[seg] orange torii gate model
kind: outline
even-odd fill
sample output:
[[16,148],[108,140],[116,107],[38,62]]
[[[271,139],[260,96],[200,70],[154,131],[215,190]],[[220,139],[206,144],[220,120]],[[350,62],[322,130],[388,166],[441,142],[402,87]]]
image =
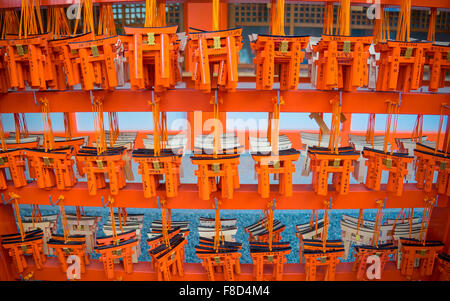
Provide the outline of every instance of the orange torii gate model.
[[356,253],[355,257],[355,261],[352,269],[357,271],[356,279],[360,281],[363,280],[366,274],[367,270],[367,259],[371,256],[375,256],[379,257],[380,263],[380,271],[383,271],[386,263],[389,261],[389,256],[393,255],[397,252],[398,248],[391,243],[381,245],[375,246],[363,245],[356,245],[354,246]]
[[25,153],[23,149],[13,149],[11,150],[4,150],[0,151],[0,190],[7,189],[6,174],[6,169],[8,169],[15,188],[19,188],[27,185],[27,181],[25,175]]
[[332,182],[337,192],[344,195],[349,193],[350,176],[354,169],[352,162],[358,160],[360,153],[356,151],[351,147],[344,147],[338,148],[337,154],[328,148],[318,147],[310,147],[308,150],[308,155],[311,161],[310,165],[313,173],[313,178],[312,182],[314,190],[317,194],[326,196],[328,193],[328,183],[329,173],[333,173]]
[[309,41],[309,36],[287,36],[265,35],[257,35],[256,41],[252,41],[252,36],[250,36],[251,41],[250,45],[256,56],[253,61],[256,66],[256,88],[262,90],[272,90],[275,74],[279,66],[279,74],[280,90],[290,90],[297,89],[299,81],[299,73],[300,65],[305,55],[301,50],[306,48]]
[[180,154],[173,153],[171,149],[162,150],[159,156],[155,155],[154,150],[138,149],[133,151],[132,155],[135,162],[139,163],[138,173],[142,175],[142,181],[144,192],[144,197],[149,198],[156,196],[156,190],[160,180],[164,175],[166,195],[168,197],[174,197],[178,195],[179,177],[179,170],[181,163],[182,155]]
[[42,35],[38,35],[22,39],[13,39],[7,40],[6,49],[6,59],[8,63],[9,77],[10,87],[20,90],[25,90],[25,82],[33,89],[45,90],[49,87],[51,88],[56,87],[56,76],[54,66],[49,55],[49,47],[48,42],[52,37],[52,33]]
[[400,240],[402,257],[400,266],[401,274],[407,276],[408,278],[412,278],[415,268],[415,263],[417,259],[420,259],[420,263],[419,270],[421,276],[428,276],[432,275],[434,266],[435,259],[437,258],[439,252],[444,248],[444,244],[439,241],[422,241],[415,239],[405,238],[401,237]]
[[407,165],[413,161],[415,157],[402,153],[394,153],[392,154],[364,147],[363,152],[363,157],[367,159],[366,163],[367,167],[367,176],[365,186],[379,192],[381,185],[381,179],[382,171],[385,170],[389,172],[389,177],[386,190],[393,192],[398,196],[402,196],[404,178],[408,173]]
[[65,274],[67,271],[67,259],[72,255],[78,256],[80,260],[80,272],[83,273],[85,272],[85,265],[89,264],[89,258],[86,252],[86,235],[70,235],[70,231],[64,206],[64,196],[60,195],[54,204],[49,196],[52,206],[58,205],[59,203],[60,209],[62,226],[63,230],[63,235],[52,234],[51,239],[47,243],[48,247],[54,249],[57,257],[61,265],[62,270]]
[[69,43],[74,42],[84,42],[96,39],[94,33],[86,33],[88,34],[83,34],[72,37],[63,38],[49,41],[49,45],[50,51],[49,55],[52,59],[57,77],[57,90],[66,90],[81,82],[80,73],[81,71],[78,64],[73,63],[73,60],[78,57],[78,52],[70,50]]
[[[221,197],[227,199],[233,199],[233,190],[239,188],[239,180],[238,167],[240,154],[219,154],[215,159],[212,155],[202,154],[195,154],[191,159],[193,165],[198,165],[198,170],[195,171],[195,175],[197,176],[198,180],[199,195],[202,200],[209,200],[211,193],[217,191],[218,181],[221,186]],[[219,180],[215,179],[219,177]]]
[[239,275],[241,271],[239,259],[241,255],[236,248],[226,246],[228,245],[226,241],[225,244],[216,252],[213,247],[199,246],[195,247],[197,257],[202,260],[202,265],[205,269],[207,273],[209,281],[215,281],[215,272],[219,272],[223,271],[225,281],[235,281],[235,273]]
[[169,26],[165,27],[141,27],[137,28],[131,27],[124,27],[125,34],[133,36],[129,39],[128,48],[125,54],[128,62],[131,89],[152,89],[157,92],[161,92],[174,87],[176,83],[181,77],[178,66],[178,58],[180,45],[176,34],[178,26]]
[[117,195],[122,188],[126,185],[124,170],[125,162],[122,158],[125,151],[124,147],[109,148],[104,152],[97,156],[97,149],[92,147],[82,147],[76,155],[76,159],[82,167],[82,175],[86,174],[90,195],[96,195],[98,189],[101,189],[106,187],[105,175],[108,174],[110,193],[113,195]]
[[148,251],[152,259],[153,266],[157,272],[157,278],[159,282],[163,280],[168,281],[171,279],[171,271],[172,269],[172,274],[176,274],[178,272],[179,277],[184,275],[183,260],[184,262],[184,247],[187,242],[183,235],[179,233],[171,238],[168,245],[164,244],[164,243]]
[[30,168],[34,169],[33,177],[36,179],[37,187],[47,189],[54,187],[56,185],[59,190],[67,190],[74,186],[77,181],[74,173],[73,166],[75,162],[72,158],[75,150],[71,147],[65,147],[67,148],[55,149],[50,151],[46,151],[43,149],[26,149],[26,155],[29,161]]
[[425,52],[431,47],[432,43],[428,42],[417,43],[396,41],[387,41],[384,43],[380,42],[375,45],[375,51],[380,53],[380,58],[377,63],[379,67],[376,90],[381,91],[400,91],[407,92],[419,89],[423,76],[423,70],[425,62]]
[[116,233],[115,216],[113,210],[114,199],[110,195],[108,202],[105,204],[102,196],[102,201],[103,207],[110,206],[110,217],[113,233],[111,236],[100,237],[96,239],[97,246],[95,247],[95,251],[101,254],[99,259],[103,264],[107,279],[114,279],[114,264],[122,259],[124,270],[127,274],[131,274],[133,270],[133,264],[132,257],[134,252],[133,248],[137,247],[138,241],[136,237],[136,230],[133,230],[119,234]]
[[438,256],[439,271],[441,272],[441,276],[440,280],[445,281],[449,281],[450,279],[450,255],[443,253],[439,253]]
[[188,44],[192,52],[191,60],[193,64],[192,71],[192,78],[195,83],[195,88],[208,93],[211,91],[211,85],[213,80],[212,75],[217,64],[218,79],[217,77],[217,87],[221,90],[228,90],[233,91],[237,88],[238,76],[237,68],[238,64],[239,52],[242,47],[242,28],[234,28],[234,29],[214,31],[205,31],[189,32],[188,36],[189,40]]
[[431,192],[433,185],[433,181],[435,172],[438,172],[436,187],[439,194],[450,196],[450,184],[449,180],[450,168],[450,156],[442,152],[435,152],[434,149],[420,143],[416,143],[416,149],[414,149],[414,154],[416,158],[416,164],[415,179],[417,182],[417,187],[422,189],[426,192]]
[[326,266],[326,271],[324,281],[335,281],[336,266],[340,261],[338,257],[343,257],[345,252],[343,248],[339,249],[325,251],[319,250],[312,250],[304,249],[303,255],[306,261],[305,267],[306,275],[306,281],[315,281],[317,274],[317,266]]
[[19,230],[19,233],[0,235],[0,245],[8,251],[8,253],[12,258],[18,273],[22,273],[28,266],[26,258],[26,255],[32,255],[35,265],[38,270],[43,269],[43,265],[46,261],[46,257],[43,250],[43,238],[44,234],[42,229],[38,229],[26,232],[24,230],[20,214],[18,202],[19,196],[12,192],[8,195],[12,198],[7,201],[3,200],[4,205],[7,205],[12,199]]
[[99,85],[105,90],[112,89],[121,84],[121,78],[118,79],[118,74],[116,66],[116,58],[123,55],[123,45],[121,40],[125,40],[126,37],[115,36],[106,38],[89,41],[71,42],[69,44],[70,50],[78,52],[78,56],[71,59],[75,69],[77,64],[79,64],[82,89],[87,90],[93,90],[95,85]]
[[359,87],[363,87],[368,85],[368,66],[367,61],[370,55],[369,50],[370,45],[373,41],[373,37],[361,37],[339,36],[323,35],[321,39],[317,45],[313,46],[313,52],[318,53],[318,60],[314,62],[317,66],[317,71],[316,88],[322,90],[331,90],[337,88],[346,91],[354,91]]
[[271,264],[273,265],[272,279],[279,281],[281,281],[283,276],[283,269],[284,265],[287,261],[285,256],[289,254],[292,248],[289,246],[289,242],[276,242],[272,243],[272,247],[269,246],[269,243],[263,242],[250,242],[250,252],[254,266],[253,275],[256,281],[264,281],[264,265]]
[[430,80],[428,90],[432,92],[437,92],[439,88],[443,88],[445,85],[445,78],[450,69],[450,46],[432,45],[430,48],[426,49],[425,54],[426,58],[425,63],[426,65],[430,66]]

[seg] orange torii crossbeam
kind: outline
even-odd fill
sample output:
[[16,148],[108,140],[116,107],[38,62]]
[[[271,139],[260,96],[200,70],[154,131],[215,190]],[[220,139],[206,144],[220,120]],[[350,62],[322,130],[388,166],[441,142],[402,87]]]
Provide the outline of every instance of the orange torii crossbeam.
[[117,244],[112,243],[110,244],[100,245],[95,248],[95,251],[101,255],[99,260],[103,263],[107,279],[114,279],[114,259],[122,259],[123,264],[125,273],[130,274],[132,273],[133,269],[132,255],[134,254],[133,247],[137,246],[138,240],[135,238],[133,238],[128,240],[122,241]]
[[378,76],[376,86],[376,91],[397,91],[408,92],[419,89],[422,81],[425,61],[425,52],[431,47],[432,43],[428,42],[417,43],[394,41],[388,41],[384,43],[379,43],[375,45],[375,51],[380,53],[380,58],[377,64],[379,67]]
[[325,275],[323,281],[335,281],[336,267],[340,261],[338,257],[344,257],[344,249],[339,249],[326,251],[318,250],[306,250],[306,249],[302,252],[306,262],[305,267],[306,277],[306,281],[313,281],[317,280],[317,266],[325,266],[326,270]]
[[189,32],[189,45],[192,55],[191,59],[192,63],[192,78],[195,83],[195,89],[210,93],[213,81],[212,75],[217,65],[217,89],[222,90],[235,91],[238,81],[238,71],[237,69],[239,56],[239,52],[242,47],[242,28],[235,28],[235,29],[216,31],[207,31]]
[[324,35],[317,45],[313,46],[313,52],[318,53],[318,60],[314,62],[317,66],[317,71],[316,88],[322,90],[342,89],[345,91],[354,91],[360,87],[368,86],[368,66],[367,61],[370,55],[369,50],[370,45],[373,41],[373,37],[364,37],[334,36]]
[[207,273],[209,281],[216,281],[215,273],[218,272],[223,271],[225,281],[236,281],[235,274],[240,274],[241,270],[240,265],[239,258],[241,255],[236,249],[230,250],[220,250],[217,252],[212,248],[205,248],[196,247],[196,254],[202,261],[202,265],[205,269]]
[[125,34],[132,35],[133,41],[129,41],[127,50],[125,55],[128,61],[131,89],[152,89],[157,92],[161,92],[174,87],[176,83],[181,77],[178,67],[178,57],[180,45],[176,33],[178,26],[169,26],[165,27],[144,27],[138,28],[124,27]]
[[299,82],[299,75],[300,65],[305,55],[301,50],[306,48],[309,41],[309,36],[285,36],[263,35],[258,35],[256,41],[250,43],[251,47],[255,52],[256,56],[253,61],[256,66],[256,88],[262,90],[272,90],[274,81],[274,77],[279,67],[279,74],[280,90],[290,90],[297,89]]
[[428,87],[428,90],[432,92],[438,92],[438,89],[445,87],[445,79],[446,75],[450,70],[450,46],[444,46],[432,45],[431,47],[425,50],[425,57],[426,55],[425,64],[430,67],[430,79]]
[[52,235],[51,239],[47,243],[49,247],[54,249],[59,262],[61,265],[62,272],[66,273],[68,268],[67,261],[68,257],[72,255],[78,256],[80,260],[80,272],[85,274],[85,266],[89,264],[89,258],[86,252],[86,240],[85,236],[81,235],[76,235],[68,236],[68,241],[66,242],[64,241],[64,237],[59,235]]

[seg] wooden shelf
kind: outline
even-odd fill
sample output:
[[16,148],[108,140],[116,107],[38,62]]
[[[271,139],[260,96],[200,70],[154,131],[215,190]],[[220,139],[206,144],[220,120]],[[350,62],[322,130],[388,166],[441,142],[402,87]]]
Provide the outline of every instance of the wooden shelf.
[[[278,196],[278,187],[274,185],[270,186],[272,193],[271,198],[276,198],[277,209],[295,210],[323,209],[323,201],[332,197],[332,209],[377,209],[376,200],[387,197],[386,208],[418,208],[423,207],[426,194],[421,190],[417,189],[414,183],[405,184],[403,195],[399,197],[385,191],[385,185],[381,186],[381,191],[373,191],[368,189],[362,184],[351,184],[348,195],[337,195],[331,191],[328,197],[318,196],[312,189],[312,184],[293,184],[293,197]],[[64,195],[66,206],[102,207],[101,196],[106,201],[109,195],[109,189],[102,189],[94,196],[89,196],[86,182],[79,182],[70,190],[66,191],[38,189],[35,183],[30,183],[25,187],[18,189],[13,188],[11,182],[8,189],[1,192],[7,200],[9,192],[13,191],[21,197],[19,204],[29,204],[50,205],[49,195],[55,201],[60,195]],[[240,188],[235,190],[233,200],[223,200],[221,209],[260,210],[266,206],[268,199],[261,198],[257,191],[257,184],[241,184]],[[168,198],[167,207],[174,209],[211,209],[214,197],[206,201],[199,198],[197,184],[181,184],[177,198]],[[115,206],[131,208],[158,208],[156,197],[148,199],[144,197],[141,183],[128,183],[124,189],[120,190],[119,194],[115,196]],[[449,205],[447,196],[439,196],[438,207],[445,207]],[[163,195],[163,191],[159,190],[157,195]]]

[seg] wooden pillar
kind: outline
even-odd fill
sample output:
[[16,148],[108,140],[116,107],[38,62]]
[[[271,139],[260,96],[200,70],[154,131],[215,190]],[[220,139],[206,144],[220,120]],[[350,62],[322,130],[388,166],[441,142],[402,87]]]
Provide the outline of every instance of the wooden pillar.
[[[6,205],[0,204],[0,235],[6,234],[17,233],[17,227],[12,206],[10,205]],[[13,274],[11,270],[12,261],[7,252],[4,248],[0,247],[0,281],[9,281],[14,280]]]

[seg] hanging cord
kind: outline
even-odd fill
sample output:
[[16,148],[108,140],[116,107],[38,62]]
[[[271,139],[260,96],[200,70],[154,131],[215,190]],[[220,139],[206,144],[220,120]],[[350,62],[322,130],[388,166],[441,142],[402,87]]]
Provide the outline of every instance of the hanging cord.
[[330,102],[332,106],[332,117],[330,133],[329,145],[328,148],[333,152],[337,154],[338,154],[339,141],[339,137],[341,121],[341,107],[339,99],[336,98],[330,101]]
[[375,246],[375,248],[378,244],[379,236],[381,228],[383,216],[383,210],[384,204],[383,200],[377,200],[376,202],[378,206],[377,209],[376,219],[375,221],[373,238],[372,239],[372,246]]
[[106,151],[107,149],[106,137],[105,132],[104,126],[103,105],[103,101],[101,97],[94,97],[92,107],[94,123],[94,128],[96,135],[96,141],[97,155],[99,155]]
[[47,31],[52,33],[54,39],[59,39],[66,36],[70,36],[71,32],[67,16],[64,10],[64,7],[58,6],[50,6],[47,11]]
[[25,113],[14,113],[15,130],[16,142],[18,145],[20,142],[20,138],[22,137],[27,138],[29,135],[27,126],[25,118]]
[[409,218],[408,216],[409,222],[409,238],[412,238],[412,228],[413,218],[414,208],[410,208],[409,213]]
[[57,202],[59,205],[60,209],[62,226],[63,229],[64,241],[66,245],[69,240],[70,232],[67,220],[67,218],[64,206],[64,196],[60,195]]
[[324,15],[323,30],[323,34],[326,35],[332,35],[333,33],[333,25],[334,19],[333,21],[334,13],[334,7],[333,2],[326,2],[324,9]]
[[43,145],[46,152],[49,150],[53,150],[54,146],[54,138],[50,116],[49,109],[49,102],[47,98],[40,98],[39,101],[40,102],[42,106],[41,108],[43,120],[44,140]]
[[108,112],[108,116],[110,133],[110,147],[113,147],[119,135],[119,131],[118,118],[117,112]]
[[[391,142],[391,152],[390,150],[391,155],[392,155],[394,147],[393,148],[394,143],[390,141],[395,138],[397,125],[398,121],[399,107],[398,103],[393,101],[387,100],[389,101],[386,101],[388,105],[387,113],[386,126],[384,144],[383,149],[384,153],[387,153],[387,148],[389,143]],[[394,114],[394,121],[392,133],[391,135],[391,132],[392,118]]]
[[21,236],[21,240],[24,241],[25,235],[25,233],[21,217],[20,212],[18,201],[19,198],[20,200],[20,196],[12,192],[10,192],[9,195],[10,197],[13,201],[14,210],[16,218],[18,224],[19,230]]
[[385,42],[385,41],[390,39],[389,20],[389,12],[386,5],[382,4],[380,7],[380,18],[376,18],[374,24],[373,32],[374,40],[375,43],[381,42]]
[[[95,32],[94,28],[93,7],[92,0],[84,0],[78,5],[80,5],[78,9],[83,11],[83,26],[82,33],[84,33]],[[78,34],[77,33],[78,26],[79,22],[79,18],[76,18],[73,34],[74,35]]]
[[[434,153],[435,155],[438,151],[439,147],[441,138],[442,128],[444,122],[444,118],[445,118],[444,112],[446,105],[446,103],[442,103],[444,104],[441,104],[440,114],[440,118],[438,131]],[[443,151],[445,155],[446,157],[447,155],[447,151],[450,138],[449,140],[448,138],[446,144],[444,147]]]
[[372,113],[370,114],[369,115],[367,128],[366,135],[366,143],[371,144],[373,149],[374,147],[375,128],[375,113]]
[[70,114],[71,113],[65,112],[63,114],[64,120],[65,138],[66,141],[71,140],[72,136],[72,132],[71,127],[72,120]]
[[168,218],[168,214],[165,204],[166,206],[166,200],[162,199],[160,204],[159,200],[159,196],[157,199],[159,208],[160,208],[161,212],[162,229],[162,233],[164,245],[166,245],[169,249],[171,248],[169,236],[168,231],[169,231]]
[[119,241],[117,237],[117,231],[115,221],[115,219],[113,205],[115,201],[113,197],[109,196],[108,197],[109,204],[110,210],[110,219],[112,227],[112,231],[113,243],[114,245],[118,245],[119,243]]
[[430,200],[426,197],[425,202],[426,204],[424,209],[423,210],[422,221],[421,228],[419,236],[419,240],[423,242],[424,246],[426,242],[426,237],[432,212],[436,201],[436,199],[434,198]]
[[404,41],[409,42],[410,40],[410,30],[411,8],[411,0],[402,0],[398,19],[397,28],[397,33],[396,40],[399,41]]
[[273,201],[269,201],[267,205],[267,220],[268,238],[269,250],[272,251],[273,235],[273,228],[274,218],[275,200],[271,200]]
[[145,15],[145,27],[156,27],[157,11],[157,9],[156,0],[146,0]]
[[220,208],[221,202],[219,201],[215,198],[214,209],[215,207],[215,227],[214,246],[215,252],[218,253],[218,249],[220,244],[222,243],[222,245],[224,244],[225,240],[221,223],[220,214]]
[[435,42],[435,32],[436,26],[437,12],[437,8],[431,8],[430,11],[429,23],[428,28],[427,40],[430,41]]
[[155,157],[160,155],[161,145],[161,137],[160,128],[161,130],[160,121],[160,107],[159,109],[160,102],[160,98],[152,91],[153,98],[152,101],[152,105],[153,127],[153,137],[154,149],[154,153]]
[[271,16],[271,20],[270,24],[269,31],[271,35],[285,35],[284,25],[285,21],[284,18],[285,12],[284,14],[285,8],[285,1],[283,0],[272,0],[271,3],[271,11],[270,9]]
[[26,38],[30,35],[40,34],[44,33],[42,22],[41,12],[40,7],[40,0],[22,0],[21,13],[19,28],[19,38]]
[[268,138],[269,143],[271,143],[272,150],[272,154],[274,155],[278,155],[279,153],[279,146],[278,148],[279,140],[279,129],[280,109],[282,104],[283,106],[284,102],[284,101],[282,97],[278,95],[277,97],[273,98],[273,112],[269,112]]
[[412,133],[411,140],[412,141],[417,143],[422,143],[422,139],[423,121],[423,116],[424,115],[421,114],[417,115],[417,120],[416,118],[414,129]]
[[328,233],[329,223],[329,208],[330,202],[328,201],[324,201],[324,207],[325,205],[324,214],[324,225],[322,235],[322,251],[325,252],[326,252],[326,245]]
[[1,27],[0,38],[2,39],[6,39],[7,35],[10,34],[18,34],[18,30],[20,26],[20,22],[16,12],[14,9],[2,9],[4,10],[0,10],[0,29]]
[[100,7],[100,14],[98,22],[98,35],[115,36],[116,34],[116,30],[113,11],[111,2],[107,4],[101,4]]
[[221,149],[220,128],[221,130],[220,123],[220,117],[219,104],[218,93],[216,89],[213,96],[212,97],[212,101],[214,105],[214,114],[213,112],[214,117],[214,121],[213,142],[213,158],[217,158],[219,153]]
[[359,230],[361,226],[361,225],[363,222],[364,212],[363,214],[363,209],[359,209],[358,219],[357,224],[356,234],[355,235],[358,239],[359,241]]
[[[395,233],[396,224],[400,217],[402,217],[404,211],[404,207],[403,209],[402,207],[394,222],[392,228],[392,235],[396,234]],[[404,221],[404,219],[402,219],[402,224]]]
[[336,24],[336,35],[350,36],[350,18],[351,14],[350,9],[350,0],[340,0],[338,8],[338,16]]

